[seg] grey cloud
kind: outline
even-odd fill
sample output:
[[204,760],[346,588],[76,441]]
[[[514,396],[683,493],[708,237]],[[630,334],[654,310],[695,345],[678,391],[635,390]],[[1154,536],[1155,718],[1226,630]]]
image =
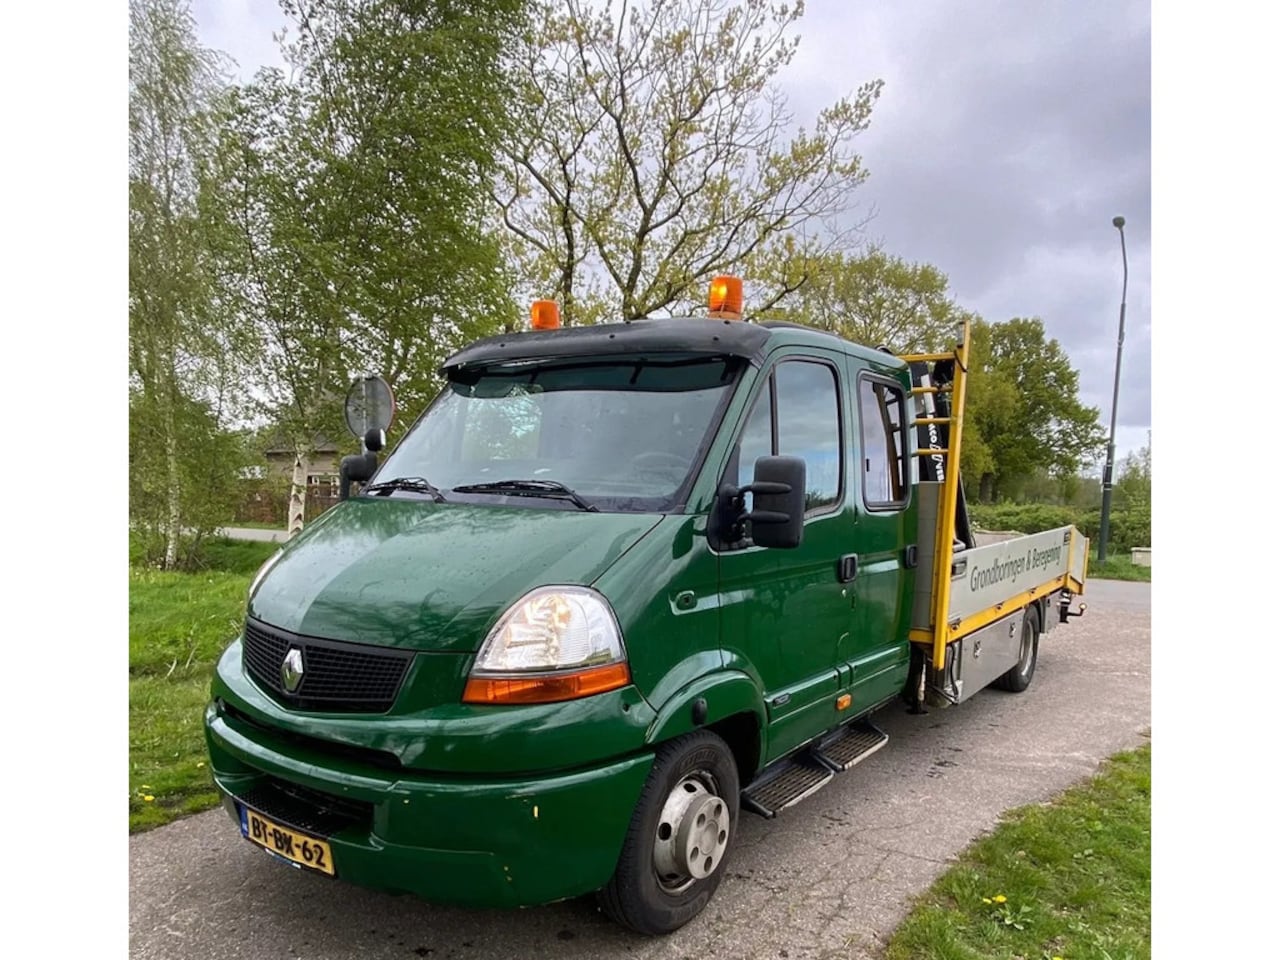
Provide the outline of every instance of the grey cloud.
[[1081,397],[1109,420],[1121,278],[1120,244],[1110,218],[1125,215],[1130,267],[1129,302],[1119,416],[1121,438],[1145,442],[1150,416],[1150,23],[1146,3],[1034,3],[1000,0],[983,4],[809,3],[798,60],[782,83],[802,117],[875,75],[885,79],[885,92],[858,147],[872,175],[860,192],[860,211],[877,210],[866,234],[900,256],[933,263],[948,274],[959,302],[992,320],[1035,315],[1061,341],[1081,375]]

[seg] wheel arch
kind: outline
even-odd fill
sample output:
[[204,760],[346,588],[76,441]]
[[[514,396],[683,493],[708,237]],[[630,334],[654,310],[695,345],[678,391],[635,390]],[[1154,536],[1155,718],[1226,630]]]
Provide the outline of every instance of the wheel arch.
[[752,779],[765,752],[766,713],[762,695],[755,681],[745,673],[733,671],[701,677],[675,693],[660,707],[646,734],[646,744],[654,747],[681,735],[701,729],[712,730],[728,744],[738,766],[740,782],[744,785]]
[[1049,599],[1047,596],[1036,599],[1026,609],[1027,614],[1035,613],[1037,633],[1042,635],[1045,631],[1045,625],[1048,620],[1047,614],[1048,610]]

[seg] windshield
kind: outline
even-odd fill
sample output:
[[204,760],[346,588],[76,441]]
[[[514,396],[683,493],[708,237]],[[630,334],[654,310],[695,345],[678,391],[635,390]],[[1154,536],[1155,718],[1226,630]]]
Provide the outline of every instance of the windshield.
[[[378,471],[375,482],[401,477],[423,477],[447,495],[449,503],[463,499],[477,503],[506,495],[503,491],[455,490],[515,480],[560,484],[597,509],[621,511],[664,511],[680,505],[742,361],[724,358],[650,359],[498,365],[470,371],[451,371],[453,379]],[[520,499],[532,505],[548,505],[553,493],[545,500]]]

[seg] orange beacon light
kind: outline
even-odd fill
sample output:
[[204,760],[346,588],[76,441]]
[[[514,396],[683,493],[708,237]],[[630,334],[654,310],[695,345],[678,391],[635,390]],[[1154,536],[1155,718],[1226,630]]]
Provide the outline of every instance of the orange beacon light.
[[712,279],[709,290],[709,316],[713,318],[739,320],[743,319],[743,282],[741,278],[730,275],[719,275]]
[[558,329],[561,325],[558,304],[553,300],[540,299],[533,302],[531,309],[531,327],[535,330],[549,330]]

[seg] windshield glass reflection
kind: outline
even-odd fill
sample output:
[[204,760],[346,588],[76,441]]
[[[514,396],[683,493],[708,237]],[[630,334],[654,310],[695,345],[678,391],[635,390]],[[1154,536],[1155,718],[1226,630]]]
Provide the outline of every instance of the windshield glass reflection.
[[[400,477],[424,477],[455,501],[454,488],[511,481],[553,481],[603,510],[662,511],[680,504],[741,364],[720,358],[521,365],[510,364],[459,373],[379,471],[374,482]],[[464,498],[478,501],[504,495],[497,490],[490,497],[473,491]]]

